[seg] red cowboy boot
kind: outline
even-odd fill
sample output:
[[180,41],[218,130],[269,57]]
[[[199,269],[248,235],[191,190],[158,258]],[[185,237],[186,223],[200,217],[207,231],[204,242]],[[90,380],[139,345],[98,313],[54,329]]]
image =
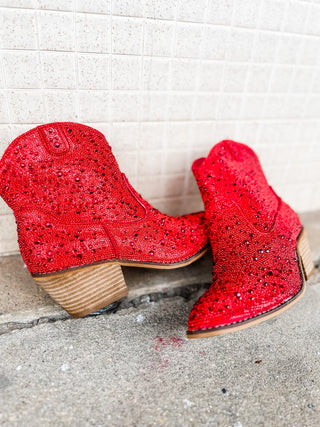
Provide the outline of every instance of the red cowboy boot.
[[245,145],[230,141],[224,141],[213,147],[207,158],[197,159],[193,165],[193,171],[199,185],[205,205],[205,215],[209,230],[214,262],[213,281],[210,287],[195,304],[190,315],[187,334],[188,338],[199,338],[222,334],[253,325],[276,315],[293,305],[303,295],[305,288],[305,282],[313,272],[313,264],[305,232],[296,213],[276,195],[267,182],[255,153]]
[[17,224],[19,245],[24,262],[36,281],[67,311],[74,317],[80,317],[95,311],[127,295],[127,288],[122,274],[121,265],[139,266],[153,268],[174,268],[188,265],[203,255],[208,241],[203,220],[203,212],[179,217],[172,217],[162,214],[151,206],[133,189],[120,169],[104,136],[95,129],[75,123],[52,123],[35,128],[20,136],[11,143],[0,161],[0,193],[8,205],[13,209]]

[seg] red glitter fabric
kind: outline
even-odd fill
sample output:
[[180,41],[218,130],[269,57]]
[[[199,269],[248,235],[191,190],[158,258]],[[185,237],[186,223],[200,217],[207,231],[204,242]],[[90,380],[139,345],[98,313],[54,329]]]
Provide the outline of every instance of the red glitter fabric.
[[197,159],[193,165],[193,171],[199,185],[205,205],[205,215],[209,231],[214,263],[212,285],[196,303],[190,315],[188,328],[189,332],[216,330],[232,325],[240,324],[275,309],[288,302],[302,290],[303,285],[296,251],[297,239],[302,228],[299,218],[292,209],[277,196],[267,182],[255,153],[245,145],[231,141],[223,141],[213,147],[207,158]]
[[8,205],[13,209],[17,223],[19,244],[22,256],[29,270],[33,274],[56,272],[74,267],[107,260],[157,264],[172,264],[185,261],[204,249],[208,240],[201,212],[180,217],[172,217],[162,214],[151,206],[133,189],[120,169],[104,136],[96,130],[87,126],[73,123],[52,123],[35,128],[20,136],[11,143],[0,162],[0,193]]

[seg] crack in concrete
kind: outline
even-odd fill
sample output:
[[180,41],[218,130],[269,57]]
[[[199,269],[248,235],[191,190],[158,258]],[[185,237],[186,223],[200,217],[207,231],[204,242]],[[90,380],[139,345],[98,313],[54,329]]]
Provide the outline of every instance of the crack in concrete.
[[[210,285],[210,283],[200,283],[198,284],[184,285],[177,287],[169,288],[165,291],[144,294],[131,299],[130,298],[123,299],[109,305],[100,310],[86,316],[84,317],[93,317],[114,314],[122,310],[133,308],[137,309],[142,305],[155,303],[163,299],[169,298],[182,297],[185,301],[196,300]],[[44,316],[28,321],[12,321],[0,324],[0,335],[6,334],[16,330],[31,328],[46,323],[53,323],[70,319],[74,320],[78,320],[70,316],[65,312],[60,312],[50,316]],[[320,274],[320,261],[315,262],[315,273],[311,279],[311,284],[318,283],[318,274]]]
[[[163,299],[169,298],[180,297],[187,301],[192,299],[196,299],[197,294],[201,292],[203,293],[210,285],[210,283],[201,283],[199,284],[185,285],[183,286],[171,288],[165,291],[146,294],[130,299],[123,299],[109,305],[100,310],[86,316],[84,317],[97,317],[97,316],[114,314],[122,310],[133,308],[137,309],[142,305],[155,303]],[[52,317],[46,316],[37,318],[30,321],[22,322],[18,322],[12,321],[0,324],[0,336],[11,332],[15,330],[30,328],[46,323],[53,323],[66,320],[78,320],[80,319],[73,318],[66,313],[58,313]]]

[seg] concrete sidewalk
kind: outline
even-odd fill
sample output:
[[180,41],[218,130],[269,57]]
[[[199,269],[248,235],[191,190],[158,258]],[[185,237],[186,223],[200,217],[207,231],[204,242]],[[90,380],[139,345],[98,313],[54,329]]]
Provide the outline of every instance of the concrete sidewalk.
[[155,303],[147,302],[136,308],[124,309],[115,314],[43,324],[27,329],[13,331],[0,337],[1,359],[0,390],[1,406],[0,425],[5,426],[229,426],[237,427],[279,426],[320,426],[320,286],[309,286],[304,298],[291,309],[274,319],[242,331],[215,338],[199,340],[186,340],[185,333],[188,315],[197,295],[192,295],[189,300],[179,297],[163,299]]
[[[209,284],[211,273],[210,256],[187,268],[161,274],[151,270],[129,269],[125,272],[130,283],[130,297],[85,319],[71,319],[32,283],[18,256],[0,260],[0,289],[1,293],[0,340],[0,426],[220,426],[224,427],[297,426],[318,427],[320,423],[320,285],[320,269],[313,275],[304,297],[292,308],[275,318],[256,326],[223,336],[199,340],[187,340],[185,335],[188,316],[194,302]],[[305,222],[312,242],[314,259],[320,261],[319,214],[312,214]]]

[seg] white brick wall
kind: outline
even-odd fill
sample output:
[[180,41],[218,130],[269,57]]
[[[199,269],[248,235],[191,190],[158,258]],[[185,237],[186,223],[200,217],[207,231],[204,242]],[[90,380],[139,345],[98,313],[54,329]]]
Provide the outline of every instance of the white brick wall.
[[[16,136],[38,124],[53,121],[81,121],[103,131],[111,144],[121,167],[136,188],[157,207],[170,214],[181,214],[202,208],[198,190],[190,171],[191,162],[198,156],[206,155],[213,144],[224,138],[231,138],[250,144],[259,154],[267,175],[276,191],[298,211],[320,209],[320,0],[6,0],[5,0],[0,0],[0,155]],[[0,253],[11,253],[17,250],[14,220],[9,209],[0,200]]]

